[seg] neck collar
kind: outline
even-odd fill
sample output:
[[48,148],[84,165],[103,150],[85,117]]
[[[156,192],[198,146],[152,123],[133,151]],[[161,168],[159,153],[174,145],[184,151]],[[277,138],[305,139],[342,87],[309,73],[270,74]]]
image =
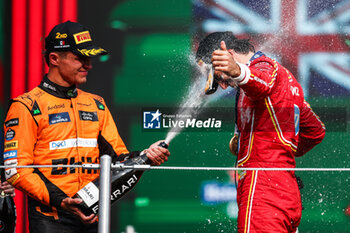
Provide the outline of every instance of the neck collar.
[[256,59],[262,56],[266,56],[265,55],[263,52],[259,51],[258,51],[250,58],[250,62],[251,62]]
[[40,88],[48,93],[60,98],[70,99],[71,98],[75,98],[77,95],[77,89],[75,85],[73,85],[69,87],[64,87],[57,84],[49,80],[46,73],[43,79],[39,86],[39,88]]

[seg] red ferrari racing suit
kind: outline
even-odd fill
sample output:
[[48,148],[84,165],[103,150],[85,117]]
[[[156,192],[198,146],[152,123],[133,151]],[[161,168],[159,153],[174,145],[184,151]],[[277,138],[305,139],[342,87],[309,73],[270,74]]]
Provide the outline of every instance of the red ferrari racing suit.
[[[52,82],[45,76],[40,85],[32,90],[12,100],[6,118],[4,127],[5,131],[4,157],[5,165],[68,165],[88,163],[99,163],[99,155],[110,154],[114,160],[124,160],[130,155],[118,133],[115,123],[103,99],[99,96],[87,93],[74,87],[62,87]],[[28,195],[28,203],[29,219],[37,217],[59,222],[69,221],[76,217],[61,210],[60,205],[62,200],[67,197],[71,197],[85,185],[99,176],[96,170],[57,167],[55,168],[10,168],[5,171],[7,181]]]
[[[240,92],[237,104],[237,126],[240,133],[238,159],[238,167],[271,168],[295,168],[295,156],[301,156],[323,140],[325,133],[325,129],[323,124],[304,99],[303,91],[300,85],[289,71],[274,60],[267,57],[262,52],[257,52],[252,58],[249,65],[240,64],[242,81],[239,82]],[[301,198],[294,172],[290,171],[246,171],[240,174],[237,193],[237,198],[239,210],[238,219],[238,232],[242,233],[253,232],[295,232],[301,218]]]

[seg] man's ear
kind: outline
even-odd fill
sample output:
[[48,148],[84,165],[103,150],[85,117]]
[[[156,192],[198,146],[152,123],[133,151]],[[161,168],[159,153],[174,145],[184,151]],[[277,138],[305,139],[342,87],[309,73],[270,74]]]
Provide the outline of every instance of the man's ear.
[[59,54],[55,52],[51,52],[49,55],[49,59],[50,63],[51,64],[55,66],[59,65],[58,64]]

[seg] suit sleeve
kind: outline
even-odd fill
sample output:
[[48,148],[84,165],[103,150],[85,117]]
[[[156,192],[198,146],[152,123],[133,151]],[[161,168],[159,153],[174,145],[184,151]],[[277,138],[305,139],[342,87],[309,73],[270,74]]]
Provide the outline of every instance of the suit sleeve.
[[[38,127],[37,123],[31,114],[29,108],[21,102],[16,101],[11,104],[5,120],[4,129],[5,136],[4,153],[4,165],[16,165],[21,166],[34,164],[34,149],[37,139],[37,135]],[[67,196],[62,192],[49,192],[45,181],[35,172],[33,168],[7,168],[5,171],[5,175],[8,182],[31,197],[46,205],[52,205],[59,207],[62,199]]]
[[304,101],[301,109],[300,120],[300,130],[299,134],[298,147],[295,156],[299,157],[303,155],[309,151],[315,146],[321,142],[325,136],[325,127],[321,120],[319,118],[312,110],[309,104],[305,101]]
[[100,156],[101,155],[107,154],[112,156],[113,161],[119,160],[117,161],[119,161],[127,159],[131,155],[127,149],[122,139],[119,134],[118,130],[111,114],[108,108],[106,106],[104,110],[104,117],[100,131],[98,139],[98,143],[100,152]]
[[238,81],[238,85],[243,89],[247,96],[253,100],[261,99],[265,97],[270,94],[274,86],[277,74],[278,68],[277,64],[273,64],[269,62],[265,61],[261,61],[249,66],[242,64],[238,64],[241,70],[241,74],[238,78],[234,78]]

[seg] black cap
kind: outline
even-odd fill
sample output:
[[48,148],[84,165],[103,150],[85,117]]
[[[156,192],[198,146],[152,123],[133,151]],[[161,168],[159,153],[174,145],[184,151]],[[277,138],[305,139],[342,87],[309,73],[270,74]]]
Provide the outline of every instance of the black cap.
[[47,53],[54,51],[70,51],[78,55],[82,56],[91,57],[95,57],[101,55],[107,54],[106,50],[98,46],[94,45],[88,29],[84,26],[78,23],[67,21],[65,22],[57,25],[51,30],[49,34],[45,39],[45,48]]

